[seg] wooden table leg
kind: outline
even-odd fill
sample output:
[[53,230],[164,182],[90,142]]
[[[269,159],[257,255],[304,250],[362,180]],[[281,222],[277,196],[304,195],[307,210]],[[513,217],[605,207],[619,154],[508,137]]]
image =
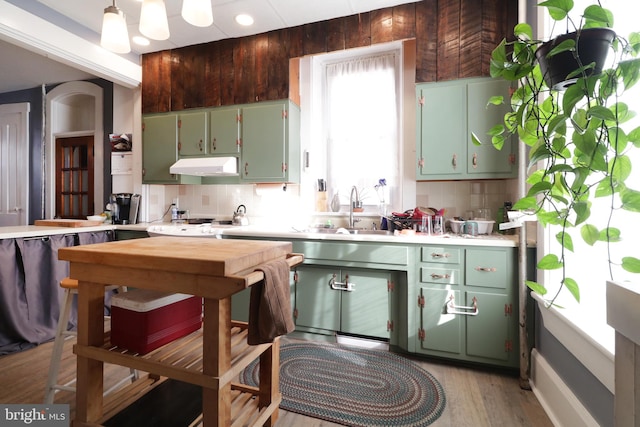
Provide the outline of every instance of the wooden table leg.
[[[204,298],[203,341],[203,373],[208,376],[219,377],[231,368],[231,297],[219,300]],[[231,422],[231,383],[217,389],[203,388],[203,427],[220,426],[229,426]]]
[[[259,382],[259,407],[268,407],[272,402],[273,398],[279,395],[279,382],[280,352],[280,337],[275,338],[271,347],[261,354],[260,359]],[[276,409],[268,420],[264,425],[269,427],[275,425],[278,417],[278,409]]]
[[[77,356],[76,408],[76,423],[91,423],[96,422],[103,416],[103,362]],[[78,289],[78,332],[77,343],[81,346],[101,346],[104,341],[104,287],[98,284],[80,281]]]

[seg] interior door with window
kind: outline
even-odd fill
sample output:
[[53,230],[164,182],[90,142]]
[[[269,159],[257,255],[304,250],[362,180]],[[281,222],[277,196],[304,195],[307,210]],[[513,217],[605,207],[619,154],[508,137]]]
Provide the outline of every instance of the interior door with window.
[[94,139],[93,135],[85,136],[56,138],[56,218],[85,219],[89,215],[93,215],[94,205]]
[[29,104],[25,103],[0,105],[0,226],[7,226],[28,225],[29,176],[29,161],[28,122]]

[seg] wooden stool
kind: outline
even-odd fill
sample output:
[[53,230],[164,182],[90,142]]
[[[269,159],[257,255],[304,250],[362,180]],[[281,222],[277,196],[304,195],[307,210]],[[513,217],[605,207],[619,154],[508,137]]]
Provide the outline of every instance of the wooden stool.
[[[67,330],[73,300],[73,296],[78,293],[78,281],[68,277],[61,280],[60,285],[65,291],[64,301],[61,309],[51,357],[50,365],[45,393],[44,404],[53,404],[55,393],[60,390],[75,392],[74,384],[76,379],[74,379],[65,384],[57,384],[64,342],[71,337],[77,336],[77,332]],[[134,381],[138,378],[138,372],[134,369],[130,369],[130,374],[121,380],[116,384],[104,392],[105,396],[129,380]],[[120,286],[112,286],[105,289],[112,289],[116,288],[121,292],[126,291],[126,287]]]

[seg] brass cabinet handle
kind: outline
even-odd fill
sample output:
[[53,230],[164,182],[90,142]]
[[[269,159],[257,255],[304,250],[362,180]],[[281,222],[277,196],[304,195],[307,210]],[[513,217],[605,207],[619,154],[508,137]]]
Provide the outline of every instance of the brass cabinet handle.
[[457,167],[457,155],[455,154],[453,154],[452,159],[452,165],[454,169]]
[[199,151],[203,151],[203,141],[201,138],[198,143]]
[[217,142],[216,138],[214,137],[212,141],[212,148],[214,151],[217,150],[217,146],[216,142]]
[[475,269],[476,271],[483,272],[495,272],[498,270],[494,267],[484,267],[476,266]]
[[436,279],[449,279],[451,276],[448,274],[440,274],[432,273],[431,276],[431,278],[435,280]]
[[334,273],[328,283],[331,289],[351,292],[355,291],[354,287],[355,289],[356,284],[349,282],[348,278],[348,274],[345,278],[345,282],[338,282],[336,279],[336,274]]
[[446,314],[457,314],[471,316],[476,316],[479,314],[479,310],[476,297],[473,297],[472,302],[472,306],[461,306],[455,305],[454,297],[452,293],[449,298],[449,301],[446,306]]
[[472,159],[472,164],[474,169],[477,168],[478,164],[478,158],[477,153],[474,153]]

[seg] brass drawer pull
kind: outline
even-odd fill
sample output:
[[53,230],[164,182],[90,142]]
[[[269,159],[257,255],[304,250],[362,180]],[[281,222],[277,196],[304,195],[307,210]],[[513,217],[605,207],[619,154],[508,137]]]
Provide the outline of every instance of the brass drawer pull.
[[431,256],[433,258],[449,258],[451,255],[448,253],[432,253]]
[[474,268],[476,271],[485,272],[495,272],[498,270],[494,267],[482,267],[478,266]]
[[448,274],[440,274],[432,273],[431,276],[431,278],[435,280],[436,279],[449,279],[451,276]]

